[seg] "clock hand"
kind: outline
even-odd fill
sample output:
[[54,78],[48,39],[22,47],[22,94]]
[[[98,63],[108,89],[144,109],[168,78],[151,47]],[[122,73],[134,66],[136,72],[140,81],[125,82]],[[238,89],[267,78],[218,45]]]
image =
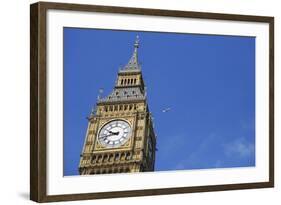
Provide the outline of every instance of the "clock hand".
[[99,138],[105,138],[109,136],[115,135],[117,135],[113,132],[108,131],[111,132],[109,134],[105,134],[101,137]]
[[108,137],[108,135],[104,135],[98,138],[101,139],[106,139],[104,138]]
[[115,135],[119,135],[119,132],[115,132],[109,131],[110,134]]
[[115,135],[119,135],[119,132],[115,132],[109,131],[110,134],[106,135],[104,135],[98,139],[103,139],[108,137],[111,136]]

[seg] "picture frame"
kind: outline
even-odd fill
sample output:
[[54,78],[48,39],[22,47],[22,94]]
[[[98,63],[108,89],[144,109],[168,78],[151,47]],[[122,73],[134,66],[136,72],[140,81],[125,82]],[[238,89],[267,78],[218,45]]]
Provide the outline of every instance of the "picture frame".
[[[75,4],[40,2],[30,5],[30,199],[37,202],[46,202],[108,198],[142,196],[186,193],[261,188],[274,187],[274,17],[214,13],[151,9]],[[206,21],[206,25],[212,22],[221,22],[226,26],[231,23],[238,24],[251,24],[252,28],[261,25],[266,28],[262,38],[258,37],[262,45],[267,47],[256,47],[256,60],[265,58],[265,66],[259,66],[268,77],[263,83],[259,84],[259,78],[256,82],[256,92],[260,89],[267,93],[262,97],[267,96],[266,102],[260,103],[256,100],[256,105],[263,109],[266,116],[265,121],[261,121],[266,125],[265,132],[261,132],[261,137],[267,142],[263,145],[266,155],[266,161],[263,168],[264,173],[260,179],[254,179],[249,182],[241,180],[237,183],[227,183],[219,182],[215,184],[191,185],[174,184],[170,186],[156,188],[151,185],[147,185],[146,188],[133,188],[110,190],[91,191],[87,188],[80,192],[69,191],[69,193],[63,192],[49,191],[51,177],[53,172],[50,168],[49,164],[52,159],[49,155],[53,147],[50,147],[51,136],[54,136],[53,128],[49,120],[50,114],[50,101],[49,96],[53,90],[49,86],[57,86],[52,84],[56,80],[63,80],[58,77],[57,79],[51,79],[55,74],[51,74],[48,66],[53,65],[50,61],[51,56],[49,43],[56,37],[62,39],[62,34],[51,36],[54,29],[50,29],[51,22],[56,21],[64,24],[64,21],[55,15],[49,15],[52,11],[64,13],[64,18],[69,17],[65,14],[85,15],[85,18],[89,18],[92,13],[105,15],[118,15],[128,19],[131,14],[134,17],[156,18],[166,22],[170,18],[181,21],[186,19]],[[71,182],[57,181],[56,187],[63,189]],[[122,30],[124,25],[118,20],[114,28]],[[257,51],[262,48],[266,48],[266,55]],[[74,181],[77,183],[80,179],[75,177]],[[214,34],[210,27],[206,26],[210,29],[210,34]],[[190,33],[199,33],[191,29]],[[84,22],[80,27],[86,27]],[[245,26],[241,29],[246,29],[249,27]],[[130,183],[126,185],[130,188]],[[172,33],[177,31],[171,30]],[[76,24],[79,25],[77,20]]]

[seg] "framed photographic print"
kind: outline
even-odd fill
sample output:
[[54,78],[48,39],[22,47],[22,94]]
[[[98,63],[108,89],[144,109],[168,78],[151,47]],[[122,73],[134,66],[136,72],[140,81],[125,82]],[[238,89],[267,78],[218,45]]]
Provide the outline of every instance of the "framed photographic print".
[[274,17],[164,10],[39,2],[31,5],[30,43],[31,80],[30,193],[31,200],[43,202],[184,193],[274,187]]

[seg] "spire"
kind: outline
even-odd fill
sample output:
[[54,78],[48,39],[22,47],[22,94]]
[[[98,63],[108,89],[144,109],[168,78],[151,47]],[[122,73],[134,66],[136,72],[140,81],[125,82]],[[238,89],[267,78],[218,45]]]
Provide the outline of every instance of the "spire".
[[122,70],[125,71],[140,70],[140,66],[138,62],[138,55],[139,41],[139,37],[137,34],[136,39],[134,45],[134,51],[128,63],[127,64]]

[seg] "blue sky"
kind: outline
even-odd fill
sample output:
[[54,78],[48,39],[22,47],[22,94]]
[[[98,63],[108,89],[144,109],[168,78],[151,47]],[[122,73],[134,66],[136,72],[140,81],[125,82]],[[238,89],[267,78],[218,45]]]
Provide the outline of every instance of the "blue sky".
[[[191,169],[222,168],[255,166],[255,38],[251,37],[181,34],[149,32],[136,32],[71,28],[64,28],[64,175],[78,175],[79,156],[82,150],[88,123],[86,119],[96,102],[99,88],[104,88],[104,95],[110,94],[117,76],[118,68],[125,65],[131,56],[136,35],[140,37],[139,59],[148,93],[148,101],[150,110],[154,116],[155,129],[157,136],[156,171]],[[162,110],[168,107],[172,109],[164,114]]]

